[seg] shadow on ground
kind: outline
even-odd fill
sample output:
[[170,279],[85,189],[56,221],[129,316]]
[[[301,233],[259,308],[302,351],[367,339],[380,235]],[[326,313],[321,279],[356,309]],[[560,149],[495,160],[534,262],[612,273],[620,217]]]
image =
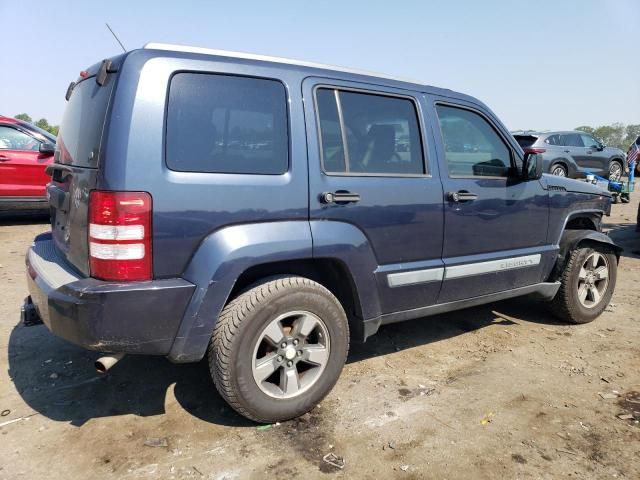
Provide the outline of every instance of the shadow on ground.
[[636,223],[621,223],[623,224],[607,225],[605,223],[604,227],[608,230],[608,234],[615,243],[624,249],[622,256],[628,256],[626,257],[636,258],[640,257],[640,232],[636,232]]
[[34,211],[30,211],[18,214],[13,212],[0,211],[0,226],[27,225],[42,224],[46,224],[50,223],[50,219],[49,212],[45,210],[43,211],[38,210]]
[[[161,357],[127,356],[105,376],[96,375],[93,364],[99,353],[86,351],[52,335],[45,326],[26,327],[18,325],[12,330],[8,347],[9,374],[19,394],[32,409],[53,420],[68,422],[79,427],[92,418],[130,414],[147,416],[163,414],[167,390],[174,384],[174,394],[180,405],[191,414],[205,421],[222,425],[243,427],[255,425],[234,412],[218,395],[209,377],[206,362],[184,365],[176,365]],[[517,326],[520,320],[546,324],[557,324],[543,304],[527,298],[522,298],[447,314],[382,327],[378,333],[364,344],[353,344],[348,358],[350,363],[416,346],[444,340],[494,324]]]

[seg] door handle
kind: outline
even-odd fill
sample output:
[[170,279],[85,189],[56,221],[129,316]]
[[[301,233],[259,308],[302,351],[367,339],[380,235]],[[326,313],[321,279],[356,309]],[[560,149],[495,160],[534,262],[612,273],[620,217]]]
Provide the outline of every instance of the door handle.
[[0,161],[9,161],[10,159],[9,157],[2,155],[0,155]]
[[473,201],[477,199],[478,195],[474,193],[465,190],[461,190],[457,192],[448,192],[447,195],[448,200],[453,202],[460,203],[464,202]]
[[566,149],[568,150],[564,150],[565,153],[570,153],[570,150]]
[[354,193],[346,191],[337,191],[335,192],[323,192],[320,196],[320,201],[326,204],[337,203],[335,204],[355,203],[360,200],[360,196],[358,193]]

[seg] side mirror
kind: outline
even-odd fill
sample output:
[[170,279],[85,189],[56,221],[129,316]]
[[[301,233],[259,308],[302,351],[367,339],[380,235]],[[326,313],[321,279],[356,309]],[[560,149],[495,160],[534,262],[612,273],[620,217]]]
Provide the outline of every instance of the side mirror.
[[53,155],[55,152],[55,145],[54,145],[50,143],[41,143],[39,147],[39,152],[42,154],[46,156]]
[[603,151],[605,147],[605,145],[601,143],[598,143],[595,147],[597,151]]
[[531,180],[540,179],[543,173],[543,161],[542,156],[537,153],[533,152],[526,152],[524,158],[523,164],[522,175],[523,179],[527,180]]

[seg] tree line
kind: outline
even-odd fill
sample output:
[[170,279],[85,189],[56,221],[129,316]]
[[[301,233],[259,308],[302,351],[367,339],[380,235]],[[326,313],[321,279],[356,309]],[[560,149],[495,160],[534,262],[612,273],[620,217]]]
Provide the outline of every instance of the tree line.
[[596,127],[584,126],[576,127],[576,129],[590,134],[600,140],[606,145],[619,148],[626,152],[631,145],[640,135],[640,124],[625,125],[621,123],[612,123],[614,124]]
[[57,136],[59,131],[59,126],[50,124],[46,118],[42,118],[34,122],[30,115],[26,113],[22,113],[15,115],[14,119],[15,118],[32,124],[52,134]]

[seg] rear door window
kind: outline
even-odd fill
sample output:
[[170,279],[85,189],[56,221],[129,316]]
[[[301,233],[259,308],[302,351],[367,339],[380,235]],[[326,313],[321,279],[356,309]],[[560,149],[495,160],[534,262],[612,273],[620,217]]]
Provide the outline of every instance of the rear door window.
[[177,73],[172,79],[170,84],[166,136],[166,162],[169,169],[181,171],[219,173],[264,174],[271,175],[287,172],[289,159],[286,92],[282,83],[272,80],[226,75],[191,73]]
[[408,98],[365,92],[324,88],[316,90],[316,98],[320,128],[323,168],[326,173],[364,175],[420,175],[425,173],[424,158],[417,112],[414,101]]

